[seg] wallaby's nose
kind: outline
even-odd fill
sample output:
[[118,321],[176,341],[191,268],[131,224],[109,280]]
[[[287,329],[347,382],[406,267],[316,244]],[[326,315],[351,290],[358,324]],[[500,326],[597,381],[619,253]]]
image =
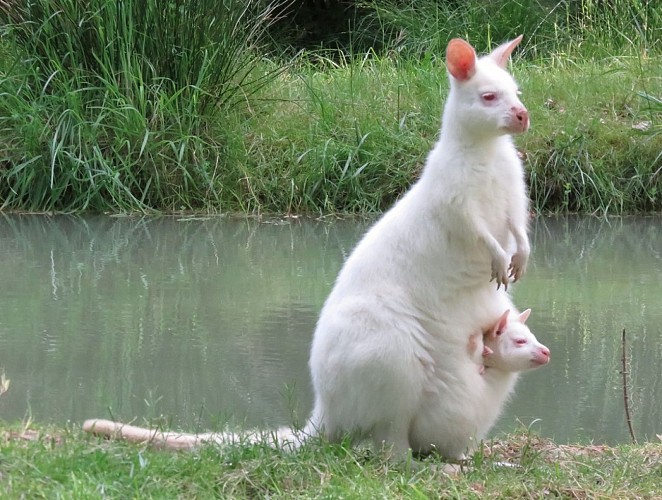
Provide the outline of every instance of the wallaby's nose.
[[536,351],[532,359],[533,366],[541,366],[549,363],[550,359],[550,350],[545,346],[540,346]]
[[522,106],[513,106],[511,109],[515,117],[520,124],[523,130],[527,130],[529,125],[529,116],[528,112],[526,108]]

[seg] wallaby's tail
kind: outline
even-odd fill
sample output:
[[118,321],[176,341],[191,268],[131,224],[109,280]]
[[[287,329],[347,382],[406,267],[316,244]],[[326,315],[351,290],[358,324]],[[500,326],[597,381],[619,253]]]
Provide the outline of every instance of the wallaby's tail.
[[227,432],[192,434],[144,428],[103,419],[92,419],[84,421],[83,430],[97,435],[123,439],[133,442],[147,443],[168,449],[179,450],[193,449],[208,443],[223,445],[242,443],[252,444],[259,443],[288,451],[295,451],[309,438],[318,434],[316,426],[309,422],[303,430],[297,430],[287,427],[282,427],[276,430],[266,431]]
[[191,449],[213,439],[211,434],[200,435],[165,431],[157,429],[149,429],[103,419],[92,419],[84,421],[83,430],[94,434],[108,437],[125,439],[132,442],[149,443],[159,447],[171,449]]

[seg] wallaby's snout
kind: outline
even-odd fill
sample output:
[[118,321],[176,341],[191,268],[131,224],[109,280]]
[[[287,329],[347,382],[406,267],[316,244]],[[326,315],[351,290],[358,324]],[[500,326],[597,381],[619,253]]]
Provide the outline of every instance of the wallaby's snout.
[[534,354],[532,361],[533,367],[542,366],[550,362],[551,355],[550,350],[542,344]]
[[511,125],[509,128],[509,132],[514,133],[522,133],[527,131],[529,127],[529,114],[527,109],[522,105],[517,106],[513,106],[511,109],[512,116]]

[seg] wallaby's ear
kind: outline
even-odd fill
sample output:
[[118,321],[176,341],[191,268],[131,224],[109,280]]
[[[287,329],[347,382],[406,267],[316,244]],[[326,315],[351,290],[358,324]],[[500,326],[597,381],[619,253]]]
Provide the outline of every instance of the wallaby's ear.
[[527,320],[531,312],[531,309],[529,308],[522,312],[519,316],[519,320],[522,324],[526,323]]
[[490,53],[489,57],[493,59],[501,68],[506,69],[508,64],[509,59],[513,51],[521,41],[523,38],[522,34],[515,39],[511,41],[505,43],[499,46]]
[[446,62],[449,73],[455,78],[460,81],[464,81],[470,79],[475,73],[476,53],[472,46],[467,42],[461,39],[455,38],[450,41],[447,47],[446,54]]
[[508,323],[508,321],[510,310],[506,310],[499,318],[495,324],[490,328],[489,327],[488,331],[484,334],[492,338],[496,338],[497,336],[501,334],[506,327]]

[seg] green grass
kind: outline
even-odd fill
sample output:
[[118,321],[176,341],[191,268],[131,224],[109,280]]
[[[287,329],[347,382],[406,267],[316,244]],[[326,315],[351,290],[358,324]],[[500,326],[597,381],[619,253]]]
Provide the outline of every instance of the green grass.
[[[478,0],[463,1],[460,8],[452,2],[432,0],[378,0],[370,2],[373,11],[361,20],[362,26],[369,34],[371,43],[380,42],[391,50],[410,55],[431,54],[443,54],[448,40],[451,36],[461,36],[471,40],[479,47],[488,48],[524,33],[526,37],[524,52],[532,58],[545,57],[550,53],[570,53],[595,58],[607,57],[633,50],[655,51],[660,49],[660,28],[662,12],[649,2],[638,0],[612,0],[608,5],[594,0],[581,0],[570,2],[560,2],[552,0],[531,0],[482,2]],[[364,38],[365,34],[356,33]]]
[[662,138],[652,127],[660,123],[661,113],[642,94],[660,95],[662,91],[658,60],[648,60],[630,56],[608,59],[597,64],[580,60],[565,60],[551,69],[547,67],[529,68],[522,77],[526,94],[534,99],[531,104],[533,130],[518,142],[525,155],[532,201],[538,212],[557,211],[608,214],[660,211],[662,205],[660,175]]
[[[103,440],[83,434],[77,429],[60,430],[50,429],[29,430],[6,426],[0,446],[1,495],[5,498],[210,498],[536,498],[548,496],[566,498],[652,498],[662,490],[662,448],[660,444],[631,445],[614,448],[599,446],[561,446],[526,432],[509,435],[498,440],[486,442],[461,472],[450,473],[437,458],[428,458],[415,471],[404,464],[393,464],[368,451],[321,443],[312,443],[294,455],[257,445],[237,445],[220,450],[211,446],[192,452],[167,452],[146,446]],[[500,462],[508,462],[516,467],[503,467]]]
[[10,22],[3,28],[9,51],[15,59],[0,74],[0,128],[5,136],[0,146],[3,186],[0,190],[3,207],[27,210],[92,211],[123,211],[190,208],[206,205],[224,208],[219,200],[224,186],[233,184],[232,174],[219,169],[219,162],[226,163],[229,138],[224,129],[229,111],[243,103],[282,68],[263,64],[259,41],[269,25],[270,10],[259,7],[261,2],[232,0],[220,6],[211,0],[190,3],[172,0],[164,9],[161,2],[122,2],[63,0],[51,1],[39,0],[20,8],[15,5],[0,7],[0,14]]
[[[532,115],[533,130],[516,140],[525,160],[533,207],[538,212],[626,213],[660,211],[661,180],[662,12],[639,0],[615,0],[609,10],[589,0],[564,4],[529,0],[517,2],[468,2],[461,10],[433,0],[369,2],[348,47],[340,51],[305,52],[283,59],[293,51],[267,44],[273,13],[261,1],[218,3],[209,0],[192,3],[172,0],[165,9],[156,3],[65,0],[39,0],[22,9],[0,5],[0,18],[6,22],[0,34],[0,209],[27,211],[101,212],[164,211],[343,213],[381,212],[390,206],[417,176],[437,133],[447,84],[442,52],[451,36],[467,36],[480,51],[522,32],[526,38],[513,64]],[[352,46],[377,48],[354,52]]]
[[[276,212],[377,212],[388,208],[416,177],[434,141],[448,82],[440,60],[432,58],[412,62],[374,56],[338,64],[331,69],[307,66],[286,73],[269,87],[270,94],[279,98],[245,122],[247,168],[244,181],[251,187],[245,195],[250,208]],[[659,123],[662,115],[640,94],[661,95],[662,81],[659,59],[644,60],[630,55],[598,61],[564,58],[532,62],[517,60],[514,67],[523,91],[522,99],[531,111],[532,129],[515,140],[524,156],[533,206],[537,212],[574,212],[625,213],[660,210],[662,137],[651,129],[642,131],[636,127]]]

